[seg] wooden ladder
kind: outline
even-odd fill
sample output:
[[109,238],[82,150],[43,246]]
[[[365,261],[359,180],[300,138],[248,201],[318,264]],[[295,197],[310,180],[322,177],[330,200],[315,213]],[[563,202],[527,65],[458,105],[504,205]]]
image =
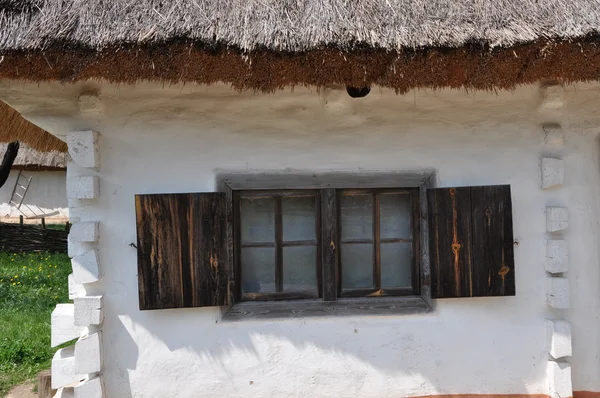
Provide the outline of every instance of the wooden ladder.
[[[58,215],[58,210],[50,213],[44,213],[38,206],[32,205],[28,205],[24,203],[25,198],[31,184],[33,177],[28,177],[23,174],[21,170],[19,170],[11,196],[10,203],[11,206],[16,208],[26,219],[38,219]],[[26,208],[30,214],[26,214],[22,209],[22,207]]]

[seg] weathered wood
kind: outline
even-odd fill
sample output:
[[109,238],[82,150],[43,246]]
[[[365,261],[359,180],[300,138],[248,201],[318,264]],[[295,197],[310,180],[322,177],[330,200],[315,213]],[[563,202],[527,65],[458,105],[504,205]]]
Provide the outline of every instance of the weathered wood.
[[412,243],[412,270],[411,281],[414,294],[420,294],[421,290],[421,234],[420,211],[420,193],[418,189],[411,191],[411,209],[412,213],[411,222],[411,231],[413,240]]
[[432,298],[504,296],[515,295],[515,282],[512,221],[512,213],[510,185],[494,186],[433,189],[428,191],[429,227],[431,257],[430,261],[432,280]]
[[377,192],[375,195],[374,193],[373,218],[373,230],[374,244],[373,257],[373,285],[376,291],[377,290],[381,289],[381,257],[380,216],[380,196]]
[[514,265],[512,219],[511,192],[509,184],[501,186],[484,186],[471,188],[472,220],[473,291],[471,296],[510,296],[515,295],[515,278]]
[[321,237],[321,196],[320,191],[315,197],[316,213],[315,232],[317,252],[316,270],[317,282],[317,293],[319,298],[323,298],[323,274],[322,270],[323,252],[323,245],[318,242]]
[[430,226],[431,273],[432,277],[432,298],[440,298],[467,297],[472,296],[472,283],[471,276],[472,272],[471,237],[471,208],[470,187],[461,188],[441,188],[428,190],[428,202]]
[[337,233],[338,219],[338,214],[336,193],[336,189],[325,189],[321,191],[321,231],[322,272],[323,290],[322,295],[324,301],[334,301],[337,297],[338,265],[338,237]]
[[224,190],[226,197],[226,213],[227,221],[226,225],[227,253],[227,260],[226,269],[229,280],[228,281],[228,303],[232,304],[232,303],[236,302],[236,278],[235,271],[234,248],[234,198],[233,191],[230,187],[226,186]]
[[278,195],[275,199],[275,241],[276,245],[275,254],[276,259],[275,262],[275,278],[276,292],[283,292],[283,225],[282,202],[282,197]]
[[430,169],[419,170],[396,172],[340,172],[304,173],[295,171],[275,173],[251,172],[243,173],[222,173],[217,176],[217,180],[229,186],[234,190],[244,190],[319,189],[327,189],[331,188],[342,189],[350,187],[360,188],[409,187],[419,187],[437,171]]
[[51,374],[50,370],[44,370],[46,371],[39,372],[37,376],[38,388],[38,398],[52,398],[56,390],[51,389]]
[[226,209],[226,193],[136,195],[139,301],[140,309],[156,309],[226,305],[228,301]]
[[426,313],[431,311],[431,307],[420,297],[388,297],[386,298],[375,298],[341,299],[331,302],[320,300],[285,301],[269,302],[244,302],[236,304],[223,316],[222,321],[233,321],[282,318],[296,318],[329,316],[348,316],[389,315]]

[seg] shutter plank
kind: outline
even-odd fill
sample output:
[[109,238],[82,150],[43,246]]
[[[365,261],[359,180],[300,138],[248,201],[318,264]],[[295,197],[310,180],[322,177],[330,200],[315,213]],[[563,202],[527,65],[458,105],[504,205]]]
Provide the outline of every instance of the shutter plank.
[[219,306],[226,305],[228,301],[227,252],[227,231],[226,227],[227,213],[225,193],[217,193],[212,195],[203,194],[198,196],[200,213],[199,224],[201,228],[198,241],[199,249],[196,254],[200,258],[195,262],[197,275],[195,279],[198,283],[200,289],[195,289],[199,296],[193,306]]
[[174,194],[136,195],[136,202],[138,245],[138,278],[140,310],[223,305],[227,302],[227,270],[226,206],[225,193],[206,193],[204,194]]
[[337,252],[338,239],[337,232],[338,214],[336,193],[335,189],[325,189],[321,191],[321,213],[322,237],[321,241],[322,247],[321,251],[322,255],[323,301],[335,301],[337,298]]
[[472,286],[471,271],[472,267],[471,240],[471,206],[470,188],[441,188],[428,190],[429,225],[432,285],[432,298],[444,298],[467,297],[472,294]]
[[501,186],[471,187],[473,238],[473,262],[475,266],[473,272],[473,283],[474,287],[473,296],[515,296],[515,282],[513,242],[511,193],[509,184]]

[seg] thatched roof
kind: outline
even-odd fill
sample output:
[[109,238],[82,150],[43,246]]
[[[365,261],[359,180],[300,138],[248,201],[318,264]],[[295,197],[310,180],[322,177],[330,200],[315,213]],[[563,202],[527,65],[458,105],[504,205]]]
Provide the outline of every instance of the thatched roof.
[[[40,152],[33,149],[25,144],[21,144],[17,157],[12,167],[13,170],[46,171],[65,170],[68,162],[70,158],[67,152],[52,151],[48,152]],[[0,143],[0,156],[4,154],[9,143]]]
[[[66,143],[53,136],[46,131],[26,120],[15,110],[4,102],[0,101],[0,143],[6,143],[18,140],[30,147],[42,152],[67,152],[67,147]],[[21,146],[21,151],[23,150],[23,146]]]
[[105,78],[113,81],[128,82],[144,79],[168,81],[229,82],[240,88],[269,90],[295,84],[346,84],[359,85],[378,84],[403,90],[415,86],[463,86],[479,88],[508,87],[538,79],[581,80],[596,79],[600,74],[599,58],[600,8],[597,0],[354,0],[190,0],[82,1],[68,0],[6,0],[0,3],[0,52],[5,58],[0,64],[0,77],[40,80],[57,79],[68,81],[91,78]]

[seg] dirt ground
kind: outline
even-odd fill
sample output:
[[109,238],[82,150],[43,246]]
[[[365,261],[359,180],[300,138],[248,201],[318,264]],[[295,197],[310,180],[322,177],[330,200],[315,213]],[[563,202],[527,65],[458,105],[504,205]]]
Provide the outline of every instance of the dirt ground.
[[5,398],[36,398],[38,397],[37,393],[32,392],[34,387],[35,387],[35,383],[26,383],[21,385],[14,387],[8,394]]

